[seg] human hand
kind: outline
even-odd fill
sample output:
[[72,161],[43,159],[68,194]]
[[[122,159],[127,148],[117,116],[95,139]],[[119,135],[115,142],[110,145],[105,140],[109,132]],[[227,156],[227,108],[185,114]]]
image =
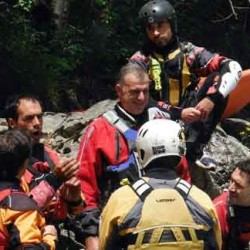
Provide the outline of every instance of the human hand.
[[97,250],[101,249],[99,247],[99,240],[98,236],[90,236],[86,238],[85,241],[85,249],[88,250]]
[[181,119],[186,123],[190,123],[195,122],[201,119],[201,113],[198,109],[191,107],[187,108],[186,108],[182,110],[181,115]]
[[82,199],[81,192],[81,185],[80,180],[76,177],[72,177],[72,178],[68,180],[64,183],[60,189],[60,194],[64,200],[65,199],[68,202],[77,202],[81,200]]
[[59,163],[59,164],[56,165],[53,171],[54,174],[63,181],[68,180],[73,177],[77,175],[79,168],[79,164],[77,160],[73,158],[67,158],[65,159],[61,159]]
[[54,225],[46,225],[43,229],[43,237],[47,235],[51,235],[57,238],[57,231]]
[[206,98],[204,98],[197,104],[195,108],[201,112],[201,119],[203,120],[207,120],[210,114],[214,107],[214,103],[208,98],[204,97]]

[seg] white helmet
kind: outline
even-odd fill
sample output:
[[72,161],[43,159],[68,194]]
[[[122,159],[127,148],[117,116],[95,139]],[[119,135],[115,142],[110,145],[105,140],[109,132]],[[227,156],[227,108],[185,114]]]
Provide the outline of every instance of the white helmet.
[[185,155],[186,151],[185,139],[184,132],[180,125],[172,120],[162,119],[155,119],[147,122],[139,129],[136,142],[136,146],[138,155],[138,158],[142,168],[144,168],[153,160],[160,157],[167,156],[177,156],[181,158],[181,156]]

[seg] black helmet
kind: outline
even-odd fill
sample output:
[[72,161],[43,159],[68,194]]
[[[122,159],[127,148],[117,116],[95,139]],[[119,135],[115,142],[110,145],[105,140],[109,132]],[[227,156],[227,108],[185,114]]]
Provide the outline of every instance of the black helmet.
[[146,25],[162,21],[160,20],[166,19],[170,22],[171,26],[172,29],[174,33],[177,33],[177,25],[176,14],[175,10],[171,4],[168,1],[164,0],[153,0],[151,1],[150,1],[144,5],[142,7],[139,12],[139,19],[141,23],[141,24]]

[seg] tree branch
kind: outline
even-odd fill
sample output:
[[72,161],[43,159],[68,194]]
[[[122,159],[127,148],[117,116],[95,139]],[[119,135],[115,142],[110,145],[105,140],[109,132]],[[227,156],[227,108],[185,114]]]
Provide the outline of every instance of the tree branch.
[[232,0],[229,0],[230,6],[232,10],[233,16],[234,14],[236,21],[238,18],[237,13],[236,13],[233,5]]
[[222,18],[223,19],[211,20],[212,23],[216,23],[223,22],[231,18],[234,14],[232,13],[226,17]]

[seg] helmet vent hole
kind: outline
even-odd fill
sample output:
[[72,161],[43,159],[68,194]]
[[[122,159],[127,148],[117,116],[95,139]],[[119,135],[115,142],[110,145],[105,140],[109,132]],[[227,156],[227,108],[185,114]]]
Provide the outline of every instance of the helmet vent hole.
[[141,130],[138,135],[140,137],[144,137],[148,130],[147,129],[145,130]]
[[140,151],[141,159],[142,160],[144,160],[145,155],[145,151],[141,149]]
[[148,131],[149,130],[145,130],[142,134],[142,137],[146,136],[145,135]]

